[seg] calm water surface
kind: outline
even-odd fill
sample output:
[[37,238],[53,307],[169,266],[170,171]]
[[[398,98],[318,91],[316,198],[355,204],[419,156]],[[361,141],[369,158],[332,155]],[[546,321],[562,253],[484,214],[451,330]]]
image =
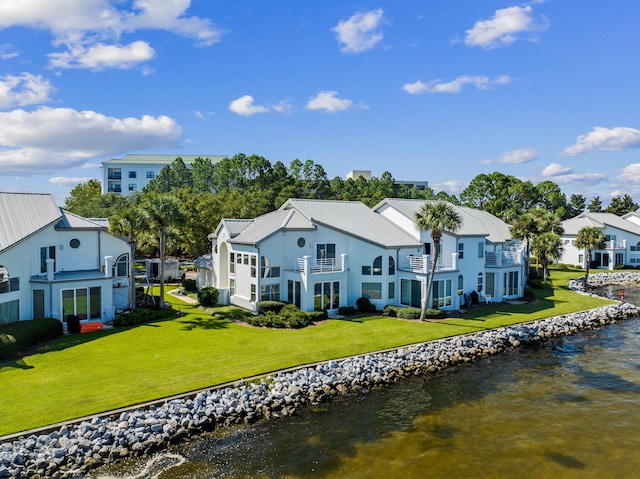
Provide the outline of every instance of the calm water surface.
[[[137,459],[97,471],[91,478],[308,478],[464,478],[468,477],[569,478],[640,478],[640,319],[632,319],[613,325],[458,367],[437,378],[410,378],[383,390],[305,409],[296,417],[271,420],[255,425],[220,430],[180,444],[169,451],[172,455],[158,455],[149,461]],[[635,302],[636,293],[625,287],[628,301]],[[610,294],[619,296],[619,289],[613,288]]]

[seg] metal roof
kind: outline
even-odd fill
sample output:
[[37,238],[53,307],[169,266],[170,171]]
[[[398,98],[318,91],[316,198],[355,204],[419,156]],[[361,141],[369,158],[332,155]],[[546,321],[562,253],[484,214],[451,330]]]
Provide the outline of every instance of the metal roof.
[[[488,212],[472,208],[459,206],[451,204],[460,215],[462,219],[462,223],[459,229],[453,234],[456,236],[485,236],[487,240],[493,243],[499,243],[508,241],[512,238],[509,225],[500,219]],[[374,207],[374,211],[379,210],[384,204],[388,205],[413,221],[416,214],[424,204],[436,201],[428,200],[415,200],[407,199],[387,198]]]
[[224,155],[184,155],[176,154],[172,155],[160,154],[127,154],[124,159],[111,159],[102,163],[105,164],[111,165],[118,164],[160,164],[165,165],[173,163],[178,157],[182,158],[185,164],[189,165],[197,158],[210,159],[215,164],[227,157]]
[[234,236],[230,242],[237,244],[245,244],[254,245],[267,238],[278,231],[301,230],[312,230],[316,228],[310,221],[295,210],[278,210],[256,218],[246,225],[240,233]]
[[286,210],[293,209],[300,213],[310,222],[314,224],[320,224],[332,228],[374,244],[389,248],[396,247],[418,247],[422,245],[418,240],[394,224],[386,218],[374,212],[363,203],[356,201],[337,201],[317,200],[289,199],[279,210]]
[[47,194],[21,193],[0,193],[0,253],[21,241],[61,219],[62,213],[51,195]]
[[61,210],[62,214],[62,218],[56,226],[56,228],[65,229],[71,228],[76,229],[108,229],[108,221],[105,226],[104,222],[99,223],[96,221],[84,218],[69,212],[65,210]]
[[590,212],[584,212],[573,218],[560,222],[564,230],[564,235],[573,236],[577,236],[579,230],[585,227],[595,227],[604,229],[607,225],[640,236],[640,225],[629,220],[611,213],[600,212],[596,213]]

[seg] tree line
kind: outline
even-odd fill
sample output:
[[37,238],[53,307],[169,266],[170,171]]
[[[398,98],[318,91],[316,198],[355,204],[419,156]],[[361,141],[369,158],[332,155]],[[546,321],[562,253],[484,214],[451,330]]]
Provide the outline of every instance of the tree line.
[[[554,233],[548,223],[552,217],[556,223],[584,212],[609,212],[620,215],[637,210],[638,206],[628,194],[614,197],[605,209],[599,197],[592,198],[588,204],[585,195],[572,194],[568,199],[557,184],[547,181],[535,184],[498,172],[477,175],[457,197],[442,191],[435,193],[430,187],[423,190],[397,183],[391,173],[386,170],[380,177],[349,179],[338,177],[329,180],[323,167],[310,160],[303,162],[295,158],[288,166],[281,162],[271,163],[262,156],[238,154],[214,164],[209,158],[197,158],[189,169],[180,157],[168,165],[141,191],[128,196],[101,193],[100,181],[90,180],[73,188],[65,203],[65,209],[80,216],[109,218],[115,232],[128,237],[134,232],[136,249],[140,252],[158,253],[161,248],[160,229],[169,253],[197,257],[209,251],[211,242],[206,238],[223,218],[252,218],[276,210],[289,198],[340,200],[359,200],[371,207],[387,197],[414,199],[440,200],[488,211],[514,226],[514,232],[525,231],[521,237],[529,249],[535,249],[534,239],[545,232]],[[158,219],[171,211],[172,219],[161,228]],[[123,223],[129,224],[131,231],[113,226]],[[132,220],[137,215],[148,219],[140,222]],[[155,217],[155,222],[149,223],[148,217]]]

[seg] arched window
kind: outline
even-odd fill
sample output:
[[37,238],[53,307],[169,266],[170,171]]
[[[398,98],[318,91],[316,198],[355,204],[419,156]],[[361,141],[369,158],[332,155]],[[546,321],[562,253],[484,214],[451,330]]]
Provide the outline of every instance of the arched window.
[[272,266],[268,257],[261,256],[261,277],[264,278],[280,277],[280,266]]
[[389,256],[389,275],[395,275],[395,261],[393,257],[391,256]]
[[130,254],[126,253],[119,256],[116,260],[113,265],[112,275],[115,277],[127,277],[129,274],[129,255]]
[[477,287],[477,291],[480,292],[482,291],[483,285],[483,275],[482,273],[478,273]]
[[458,293],[459,295],[463,294],[463,275],[459,275],[458,278]]
[[373,275],[382,275],[382,256],[379,256],[374,260],[373,265]]

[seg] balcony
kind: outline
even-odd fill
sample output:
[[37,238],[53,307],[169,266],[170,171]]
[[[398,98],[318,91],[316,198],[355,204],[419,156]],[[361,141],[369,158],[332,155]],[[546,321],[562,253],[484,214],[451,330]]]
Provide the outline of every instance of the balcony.
[[290,258],[287,265],[286,269],[304,274],[308,273],[312,274],[331,273],[346,271],[346,254],[342,254],[340,258],[331,258],[313,259],[309,256],[305,256],[301,258]]
[[604,244],[605,245],[604,250],[625,250],[626,248],[626,240],[619,241],[613,240],[608,240],[610,241],[605,241]]
[[[399,269],[402,270],[422,274],[426,274],[430,272],[431,264],[431,255],[415,256],[409,255],[411,256],[401,257],[399,263]],[[453,271],[457,270],[457,264],[458,254],[453,252],[450,256],[442,255],[438,257],[436,268],[436,272],[445,271]]]
[[523,258],[521,250],[503,250],[505,251],[491,252],[485,252],[485,267],[495,267],[512,266],[519,265],[523,264]]
[[121,180],[122,178],[121,172],[109,172],[108,175],[108,179],[111,180]]
[[119,184],[109,184],[108,188],[108,192],[119,193],[121,193],[121,185]]

